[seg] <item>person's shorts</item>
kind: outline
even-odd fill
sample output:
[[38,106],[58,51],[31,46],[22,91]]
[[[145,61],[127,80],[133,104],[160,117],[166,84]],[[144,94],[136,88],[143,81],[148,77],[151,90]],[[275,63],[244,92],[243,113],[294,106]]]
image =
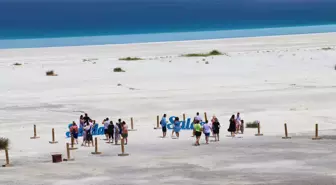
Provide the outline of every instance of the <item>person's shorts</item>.
[[209,137],[210,135],[210,133],[204,133],[206,137]]
[[162,127],[162,132],[167,132],[167,127]]
[[127,133],[123,133],[122,136],[123,138],[127,138],[128,136],[128,134]]
[[203,132],[200,132],[196,131],[195,134],[197,137],[200,137],[202,133]]
[[78,133],[73,133],[73,135],[74,139],[78,139]]
[[108,129],[104,129],[104,133],[105,135],[108,134]]
[[111,138],[113,138],[113,133],[108,133],[108,137]]
[[86,139],[88,141],[93,141],[92,135],[91,134],[87,134]]
[[181,129],[180,127],[174,127],[174,131],[175,133],[179,133]]
[[219,130],[215,129],[213,131],[214,134],[219,134]]

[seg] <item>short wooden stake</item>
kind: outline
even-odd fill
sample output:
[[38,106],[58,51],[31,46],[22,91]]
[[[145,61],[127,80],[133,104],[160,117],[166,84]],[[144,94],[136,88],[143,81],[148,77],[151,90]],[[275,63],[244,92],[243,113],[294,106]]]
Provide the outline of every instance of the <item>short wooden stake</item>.
[[127,153],[125,153],[124,140],[124,138],[122,138],[121,141],[121,152],[123,152],[117,155],[120,156],[129,156],[129,154]]
[[41,138],[37,136],[36,129],[36,125],[34,125],[34,136],[29,138],[32,139],[36,139]]
[[98,139],[99,138],[95,137],[95,152],[91,152],[91,154],[96,154],[94,155],[103,154],[100,152],[98,152]]
[[71,159],[70,154],[70,150],[69,143],[66,143],[66,144],[67,158],[62,160],[65,161],[74,161],[74,159]]
[[260,123],[258,123],[258,133],[254,135],[257,136],[262,136],[264,135],[260,133]]
[[7,163],[1,166],[3,167],[11,167],[12,166],[9,162],[9,157],[8,150],[6,147],[5,152],[6,162]]
[[183,114],[183,120],[185,123],[186,120],[186,116],[184,112]]
[[52,128],[52,141],[49,141],[50,144],[55,144],[59,142],[57,141],[55,141],[55,135],[54,128]]
[[288,137],[287,126],[286,122],[284,125],[285,133],[285,137],[282,137],[282,139],[291,139],[291,137]]
[[318,125],[316,122],[315,127],[315,137],[312,138],[312,140],[320,140],[321,139],[318,135]]
[[71,135],[71,146],[70,150],[75,150],[79,148],[74,147],[74,138],[72,134]]
[[133,117],[131,117],[131,129],[128,129],[128,131],[136,131],[136,129],[134,129],[134,126]]
[[153,128],[156,129],[160,129],[160,123],[159,116],[157,116],[157,127]]
[[207,121],[208,119],[207,118],[207,114],[208,113],[204,112],[204,116],[205,120],[203,121]]

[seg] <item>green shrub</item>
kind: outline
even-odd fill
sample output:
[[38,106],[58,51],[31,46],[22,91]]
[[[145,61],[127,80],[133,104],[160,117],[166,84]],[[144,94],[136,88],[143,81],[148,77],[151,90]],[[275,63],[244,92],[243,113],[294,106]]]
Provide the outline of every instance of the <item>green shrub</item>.
[[219,55],[223,55],[222,53],[217,50],[213,50],[207,53],[194,53],[182,55],[182,56],[187,57],[205,57]]
[[252,121],[254,122],[247,122],[246,124],[246,128],[258,128],[258,122],[256,121]]
[[144,60],[142,58],[134,57],[128,57],[124,58],[119,58],[119,60],[131,61],[138,60]]
[[324,47],[326,48],[321,48],[321,49],[326,51],[335,49],[330,47]]
[[113,71],[116,72],[125,72],[122,68],[118,67],[116,69],[115,67]]

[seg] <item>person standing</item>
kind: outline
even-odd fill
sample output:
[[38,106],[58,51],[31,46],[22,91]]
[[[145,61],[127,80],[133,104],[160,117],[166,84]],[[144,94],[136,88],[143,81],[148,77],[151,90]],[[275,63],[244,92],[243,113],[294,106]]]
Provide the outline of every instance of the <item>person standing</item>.
[[215,137],[215,141],[219,141],[219,134],[220,128],[220,124],[217,118],[215,118],[213,125],[213,132]]
[[209,138],[211,130],[212,130],[209,124],[208,123],[207,119],[205,123],[203,126],[203,131],[205,136],[206,144],[209,144]]
[[94,146],[92,134],[92,127],[88,121],[87,124],[84,128],[86,133],[86,142],[87,142],[89,147],[90,147],[90,143],[92,142],[92,146]]
[[77,145],[78,143],[78,127],[76,123],[75,122],[74,120],[73,123],[71,127],[70,128],[70,132],[76,143]]
[[162,126],[162,130],[163,136],[161,137],[165,138],[166,136],[167,129],[167,125],[166,114],[164,114],[160,122],[161,128]]
[[125,145],[127,145],[128,141],[128,126],[124,120],[122,123],[122,136],[125,141]]
[[200,121],[196,120],[196,122],[194,124],[194,128],[196,139],[195,146],[199,146],[200,145],[199,141],[202,133],[202,126],[200,125]]
[[90,123],[88,122],[92,121],[90,117],[89,117],[87,113],[86,112],[84,118],[83,116],[84,122],[85,123]]
[[174,129],[173,129],[176,134],[177,138],[179,138],[179,133],[181,129],[181,124],[178,117],[175,117],[174,124]]
[[110,121],[110,124],[108,126],[108,131],[107,129],[108,137],[108,143],[113,143],[114,137],[113,138],[114,132],[114,128],[113,121]]
[[241,120],[240,113],[238,112],[235,120],[236,124],[236,134],[238,134],[239,133],[241,124]]
[[235,115],[232,115],[229,121],[230,123],[229,127],[228,132],[231,132],[231,136],[234,137],[235,135],[236,130],[236,126]]
[[115,141],[115,145],[119,144],[118,143],[119,138],[120,136],[120,132],[119,127],[120,129],[119,123],[116,123],[115,127],[114,128],[115,133],[114,131],[115,135],[114,136]]
[[119,125],[118,123],[119,129],[119,134],[122,135],[122,123],[121,119],[118,119],[118,121]]
[[[192,125],[193,123],[194,125],[196,121],[197,122],[201,123],[202,122],[202,118],[200,117],[199,112],[197,112],[195,117],[194,118]],[[195,135],[195,130],[193,129],[192,137],[196,136]]]
[[109,140],[108,128],[110,123],[109,122],[109,118],[105,118],[107,119],[104,119],[103,123],[104,127],[104,133],[106,137],[106,140]]

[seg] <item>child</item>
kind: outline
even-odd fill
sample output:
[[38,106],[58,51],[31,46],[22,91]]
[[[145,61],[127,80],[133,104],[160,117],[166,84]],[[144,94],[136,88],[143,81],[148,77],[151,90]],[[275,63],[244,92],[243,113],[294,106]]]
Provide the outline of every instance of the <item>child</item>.
[[244,120],[241,120],[241,122],[240,129],[242,135],[244,132]]

